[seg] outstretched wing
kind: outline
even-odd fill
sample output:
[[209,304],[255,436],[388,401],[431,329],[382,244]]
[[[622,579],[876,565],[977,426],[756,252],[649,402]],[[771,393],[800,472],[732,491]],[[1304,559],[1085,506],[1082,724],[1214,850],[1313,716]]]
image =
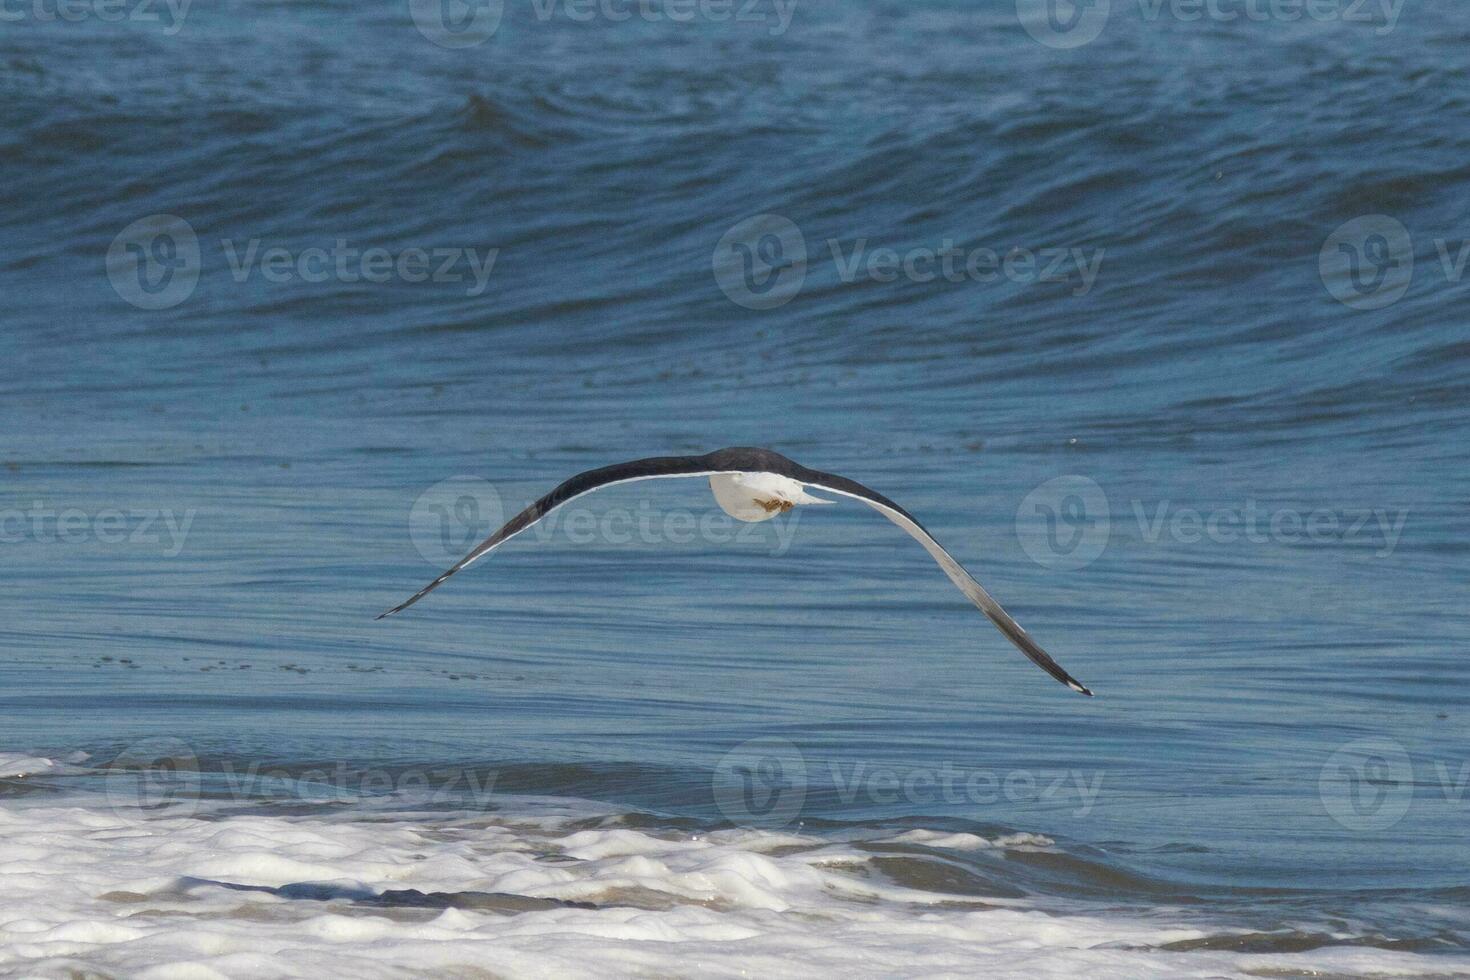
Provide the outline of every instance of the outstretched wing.
[[706,456],[686,457],[654,457],[616,464],[584,472],[567,480],[523,510],[459,561],[425,587],[402,603],[375,617],[381,619],[406,609],[439,586],[450,577],[492,551],[501,544],[535,524],[551,511],[577,497],[608,486],[647,479],[706,476],[725,471],[711,468]]
[[960,563],[952,557],[914,517],[893,501],[861,484],[841,476],[801,468],[801,475],[791,474],[794,478],[829,492],[859,500],[881,513],[920,543],[950,579],[1018,649],[1055,679],[1077,692],[1091,697],[1093,693],[1074,678],[1043,650]]
[[1083,695],[1093,694],[1055,662],[999,604],[907,511],[886,497],[857,482],[837,475],[811,470],[768,450],[736,447],[700,456],[647,458],[590,470],[572,477],[522,511],[435,580],[401,604],[377,616],[378,620],[408,608],[452,576],[543,518],[547,513],[571,500],[603,487],[645,479],[706,476],[738,472],[773,472],[832,493],[856,499],[879,511],[920,543],[952,581],[1017,648],[1055,679]]

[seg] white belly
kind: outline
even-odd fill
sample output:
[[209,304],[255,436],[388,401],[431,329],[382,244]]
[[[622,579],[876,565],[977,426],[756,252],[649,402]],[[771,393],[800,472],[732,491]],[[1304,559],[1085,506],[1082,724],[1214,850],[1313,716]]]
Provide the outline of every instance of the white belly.
[[774,473],[740,473],[736,474],[718,474],[710,477],[710,486],[717,502],[723,511],[736,519],[747,522],[758,522],[770,519],[798,504],[826,502],[816,500],[805,493],[802,483]]

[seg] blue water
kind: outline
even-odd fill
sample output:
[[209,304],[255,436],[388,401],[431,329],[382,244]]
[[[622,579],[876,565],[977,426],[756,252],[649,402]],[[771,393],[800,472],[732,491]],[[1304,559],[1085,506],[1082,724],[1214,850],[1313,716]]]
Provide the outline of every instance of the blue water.
[[[1468,289],[1452,261],[1470,233],[1470,33],[1457,5],[1411,2],[1388,24],[1153,18],[1118,0],[1097,41],[1069,50],[1037,43],[1010,5],[799,3],[784,31],[768,6],[759,23],[554,17],[512,0],[492,36],[460,49],[430,43],[402,5],[227,3],[191,7],[182,23],[38,20],[0,30],[0,406],[0,511],[7,590],[0,625],[0,749],[109,761],[143,739],[177,738],[210,770],[229,763],[490,767],[523,792],[632,804],[661,819],[724,820],[710,783],[726,752],[754,738],[789,742],[807,766],[803,822],[975,822],[1052,835],[1083,865],[1022,875],[1024,893],[1146,906],[1163,894],[1269,930],[1306,921],[1429,953],[1464,950],[1467,887],[1467,505]],[[703,452],[728,445],[761,445],[877,487],[916,514],[1097,698],[1078,698],[1026,663],[901,532],[858,505],[796,511],[744,537],[528,533],[397,618],[373,621],[448,564],[415,544],[414,501],[451,476],[487,480],[506,516],[577,471],[636,456]],[[769,309],[732,301],[720,238],[758,213],[794,223],[808,255],[800,288]],[[1349,220],[1387,215],[1411,236],[1383,268],[1412,274],[1392,303],[1339,302],[1323,244]],[[461,254],[452,281],[365,280],[360,263],[307,282],[297,259],[345,246]],[[949,248],[1038,258],[991,277],[844,274],[852,254]],[[587,498],[589,514],[719,515],[701,481],[668,481]],[[855,773],[934,774],[946,766],[1015,780],[1009,793],[837,792]],[[1065,541],[1087,533],[1102,551],[1085,564],[1031,554],[1047,529],[1027,496],[1060,476],[1103,497],[1043,489]],[[199,242],[192,289],[186,253],[127,251],[124,229],[158,214],[182,218]],[[168,306],[139,308],[108,248],[155,257]],[[1264,515],[1254,534],[1207,534],[1191,523],[1252,508]],[[251,243],[288,254],[282,275],[234,265]],[[1060,282],[1039,274],[1054,255],[1099,260],[1092,284],[1069,257]],[[462,249],[498,250],[479,291]]]

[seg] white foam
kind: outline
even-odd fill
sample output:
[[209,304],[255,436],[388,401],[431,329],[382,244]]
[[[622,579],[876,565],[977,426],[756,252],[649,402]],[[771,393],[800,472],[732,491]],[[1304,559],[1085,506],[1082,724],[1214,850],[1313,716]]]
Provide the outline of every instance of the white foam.
[[57,765],[52,759],[30,756],[14,753],[0,753],[0,778],[22,777],[51,770]]
[[975,851],[999,848],[1046,848],[1055,844],[1052,839],[1040,834],[1022,833],[1007,834],[991,839],[972,834],[960,832],[949,833],[924,829],[916,829],[882,840],[887,843],[911,843],[939,849],[961,851]]
[[[1206,934],[1166,915],[1054,914],[1013,901],[1008,906],[892,885],[871,865],[872,853],[851,844],[746,829],[696,835],[615,827],[568,831],[563,818],[403,816],[367,811],[311,816],[173,814],[100,806],[62,806],[23,799],[0,804],[0,974],[44,975],[87,971],[165,980],[226,977],[402,976],[405,972],[577,977],[644,975],[867,977],[929,975],[1060,977],[1215,976],[1280,970],[1412,975],[1443,968],[1443,961],[1376,949],[1345,947],[1282,955],[1162,951],[1157,946]],[[598,908],[561,907],[507,914],[481,908],[411,909],[354,904],[351,897],[402,889],[433,893],[494,892],[595,903]],[[917,830],[889,839],[955,850],[1051,844],[1046,838],[1011,839]],[[272,888],[309,882],[328,886],[343,897],[326,902],[225,886]]]

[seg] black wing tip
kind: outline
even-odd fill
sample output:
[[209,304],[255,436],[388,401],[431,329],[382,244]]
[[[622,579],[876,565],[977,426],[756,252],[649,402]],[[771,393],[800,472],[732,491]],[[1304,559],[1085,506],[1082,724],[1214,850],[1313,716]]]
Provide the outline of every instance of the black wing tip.
[[412,604],[419,597],[417,596],[407,602],[402,603],[374,617],[374,621],[378,621],[393,615],[405,609]]
[[1094,692],[1078,682],[1072,681],[1067,683],[1067,686],[1078,693],[1088,697],[1095,697]]

